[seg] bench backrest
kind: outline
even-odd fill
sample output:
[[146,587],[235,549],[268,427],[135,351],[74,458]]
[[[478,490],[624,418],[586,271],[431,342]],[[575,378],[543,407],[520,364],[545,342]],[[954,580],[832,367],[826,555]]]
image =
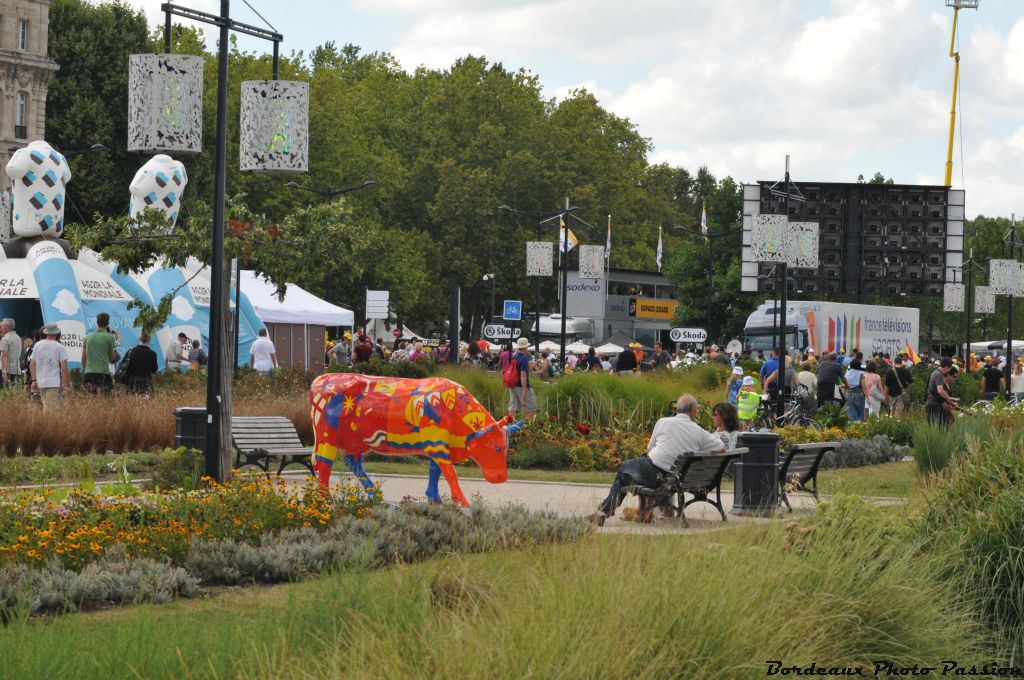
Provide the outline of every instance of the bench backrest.
[[301,448],[303,445],[291,420],[282,416],[253,416],[245,417],[233,416],[232,421],[232,437],[236,447],[241,450],[284,448]]
[[680,477],[679,487],[684,488],[714,488],[718,486],[729,462],[738,458],[740,453],[727,453],[688,457],[684,462],[684,467]]
[[835,445],[810,445],[806,446],[796,445],[789,448],[780,471],[780,478],[784,481],[797,477],[801,483],[807,482],[816,472],[826,452],[833,449]]

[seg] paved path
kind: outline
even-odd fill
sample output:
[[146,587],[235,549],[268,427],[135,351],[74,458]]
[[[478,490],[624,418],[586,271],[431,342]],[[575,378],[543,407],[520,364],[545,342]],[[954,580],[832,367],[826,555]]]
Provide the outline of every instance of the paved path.
[[[476,496],[491,508],[510,504],[521,505],[534,510],[547,510],[565,516],[584,516],[592,514],[608,493],[608,485],[535,481],[510,481],[500,484],[492,484],[480,479],[459,479],[463,492],[471,502]],[[750,523],[771,521],[763,518],[745,517],[729,514],[733,504],[732,490],[722,492],[722,501],[729,519],[723,523],[717,509],[706,503],[697,503],[688,507],[685,514],[691,529],[716,529]],[[398,502],[406,499],[425,501],[426,476],[410,475],[370,474],[381,489],[385,502]],[[658,520],[652,525],[623,521],[621,508],[616,515],[606,521],[603,531],[644,533],[683,530],[682,526],[678,521]],[[791,494],[790,500],[797,512],[813,508],[815,500],[807,494]],[[332,485],[357,484],[356,479],[346,472],[334,472],[331,479]],[[622,508],[637,508],[637,498],[628,496]],[[286,477],[300,483],[305,480],[304,476],[292,476],[286,473]],[[442,479],[440,486],[442,496],[446,496],[447,486]]]

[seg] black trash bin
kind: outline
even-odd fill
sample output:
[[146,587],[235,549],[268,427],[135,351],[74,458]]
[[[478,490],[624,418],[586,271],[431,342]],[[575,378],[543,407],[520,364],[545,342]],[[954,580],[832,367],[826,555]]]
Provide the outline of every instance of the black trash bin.
[[734,503],[730,513],[740,515],[771,516],[776,510],[779,503],[778,491],[779,451],[782,438],[774,433],[765,432],[761,433],[741,433],[736,446],[749,449],[735,465],[735,484]]
[[196,449],[204,452],[206,448],[207,420],[207,411],[205,407],[181,407],[174,410],[175,420],[175,448],[183,446],[187,449]]

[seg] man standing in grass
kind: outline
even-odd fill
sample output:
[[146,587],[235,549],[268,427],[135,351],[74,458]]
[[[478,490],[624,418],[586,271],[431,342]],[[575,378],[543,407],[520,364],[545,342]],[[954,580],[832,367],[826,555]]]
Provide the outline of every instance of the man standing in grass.
[[15,331],[15,321],[11,318],[5,318],[0,326],[0,333],[2,337],[0,341],[0,377],[6,387],[15,387],[21,381],[21,364],[22,340]]
[[951,357],[942,357],[938,367],[930,376],[926,390],[926,398],[925,405],[928,421],[933,424],[944,426],[946,422],[944,406],[949,400],[946,389],[945,382],[946,375],[951,372],[953,365]]
[[516,342],[517,351],[512,355],[511,362],[515,362],[517,371],[519,376],[518,385],[509,387],[509,400],[508,413],[514,417],[518,417],[518,412],[521,408],[525,413],[525,420],[531,420],[535,417],[537,409],[536,396],[530,384],[530,362],[527,353],[529,346],[528,338],[520,337]]
[[647,454],[624,461],[619,467],[607,498],[603,501],[598,510],[591,518],[597,525],[603,525],[606,518],[613,515],[625,496],[623,489],[632,485],[654,488],[658,487],[664,474],[670,471],[678,457],[724,452],[725,447],[721,440],[697,425],[699,406],[697,401],[691,394],[684,394],[676,401],[677,416],[660,418],[654,427],[648,447]]
[[115,348],[116,338],[109,330],[109,314],[102,312],[96,316],[97,329],[87,335],[84,342],[84,357],[85,361],[84,370],[83,386],[86,393],[92,395],[99,393],[109,394],[112,389],[112,382],[109,365],[117,360]]
[[34,387],[38,389],[44,409],[51,409],[58,403],[62,389],[70,385],[70,375],[68,367],[68,354],[65,346],[57,340],[61,330],[56,323],[46,324],[43,330],[44,339],[34,344],[30,367],[30,373]]

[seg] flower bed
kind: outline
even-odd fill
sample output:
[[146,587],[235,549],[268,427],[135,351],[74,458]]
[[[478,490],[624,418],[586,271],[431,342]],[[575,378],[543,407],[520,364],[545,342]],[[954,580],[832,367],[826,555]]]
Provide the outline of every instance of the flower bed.
[[357,565],[368,568],[421,559],[440,552],[459,551],[473,552],[576,539],[591,530],[587,522],[510,507],[491,513],[476,505],[468,518],[459,509],[443,506],[408,505],[394,510],[381,507],[379,494],[369,498],[361,488],[340,488],[328,496],[312,485],[292,490],[261,475],[220,485],[208,481],[201,491],[139,494],[111,499],[81,490],[11,491],[0,493],[0,620],[41,611],[61,612],[112,604],[158,602],[201,594],[203,585],[287,582],[334,568]]
[[110,498],[81,490],[49,490],[37,492],[5,492],[0,495],[0,566],[12,563],[40,564],[55,561],[75,571],[117,549],[129,557],[165,558],[177,564],[183,561],[192,542],[209,539],[228,539],[258,543],[263,534],[288,528],[323,527],[342,515],[364,516],[374,504],[360,488],[346,488],[325,497],[311,484],[297,491],[288,490],[283,479],[272,482],[262,475],[220,485],[206,479],[208,487],[192,492],[150,493]]

